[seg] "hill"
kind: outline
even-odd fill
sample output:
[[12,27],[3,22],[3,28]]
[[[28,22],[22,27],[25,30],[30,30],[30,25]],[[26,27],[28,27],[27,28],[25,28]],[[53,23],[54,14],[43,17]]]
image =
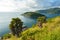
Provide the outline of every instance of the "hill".
[[35,12],[27,12],[21,15],[23,15],[23,16],[28,18],[37,19],[39,17],[44,16],[46,16]]
[[35,11],[38,13],[54,13],[52,14],[57,13],[59,14],[60,12],[60,8],[48,8],[50,9],[41,10]]
[[59,37],[60,33],[59,31],[60,29],[60,17],[56,17],[54,18],[48,19],[46,24],[43,24],[43,28],[39,28],[36,24],[34,27],[27,30],[22,33],[23,37],[22,35],[21,40],[60,40],[60,35]]
[[41,28],[36,25],[35,25],[30,28],[26,30],[21,33],[22,35],[22,36],[18,38],[14,36],[11,34],[11,38],[10,36],[9,40],[60,40],[60,16],[52,18],[51,18],[46,21],[48,22],[43,24],[43,28]]

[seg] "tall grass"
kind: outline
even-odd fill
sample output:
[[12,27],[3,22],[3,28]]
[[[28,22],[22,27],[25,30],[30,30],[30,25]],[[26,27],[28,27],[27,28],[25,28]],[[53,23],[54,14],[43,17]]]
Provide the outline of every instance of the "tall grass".
[[41,28],[36,25],[33,26],[35,27],[32,27],[22,32],[22,36],[19,38],[12,36],[11,37],[9,40],[60,40],[60,17],[58,16],[59,17],[52,18],[47,20],[47,21],[48,22],[43,24],[43,28]]
[[29,28],[29,29],[23,32],[22,33],[22,37],[19,39],[24,40],[60,40],[60,17],[56,17],[51,19],[50,19],[46,22],[48,23],[43,24],[43,28],[41,28],[37,26],[33,27],[34,28]]

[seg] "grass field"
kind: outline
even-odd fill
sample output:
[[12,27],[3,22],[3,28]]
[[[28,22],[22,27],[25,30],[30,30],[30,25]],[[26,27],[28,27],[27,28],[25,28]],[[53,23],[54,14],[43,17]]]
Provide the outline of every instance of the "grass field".
[[7,39],[2,39],[5,40],[60,40],[60,16],[52,18],[51,18],[46,21],[48,22],[43,24],[43,28],[41,28],[36,25],[35,24],[33,28],[33,26],[30,28],[26,30],[21,33],[22,35],[22,36],[18,38],[14,36],[11,34],[11,38]]

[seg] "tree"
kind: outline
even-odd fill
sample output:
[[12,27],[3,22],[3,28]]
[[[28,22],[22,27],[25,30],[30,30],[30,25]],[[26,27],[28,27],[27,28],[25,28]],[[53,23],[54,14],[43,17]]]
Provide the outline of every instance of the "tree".
[[38,17],[37,22],[38,26],[41,27],[42,27],[42,24],[46,22],[46,17],[44,16],[40,17]]
[[12,20],[9,26],[10,30],[11,30],[13,35],[15,35],[19,37],[20,32],[21,34],[23,22],[18,18],[12,18]]

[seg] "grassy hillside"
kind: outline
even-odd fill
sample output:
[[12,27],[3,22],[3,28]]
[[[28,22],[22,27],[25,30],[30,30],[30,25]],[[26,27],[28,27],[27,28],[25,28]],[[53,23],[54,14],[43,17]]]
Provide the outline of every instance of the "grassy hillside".
[[35,25],[32,27],[26,30],[21,33],[23,35],[19,38],[16,37],[11,34],[11,38],[8,39],[11,40],[60,40],[60,16],[57,17],[53,18],[47,20],[47,21],[48,22],[43,24],[43,28],[41,28],[36,25]]

